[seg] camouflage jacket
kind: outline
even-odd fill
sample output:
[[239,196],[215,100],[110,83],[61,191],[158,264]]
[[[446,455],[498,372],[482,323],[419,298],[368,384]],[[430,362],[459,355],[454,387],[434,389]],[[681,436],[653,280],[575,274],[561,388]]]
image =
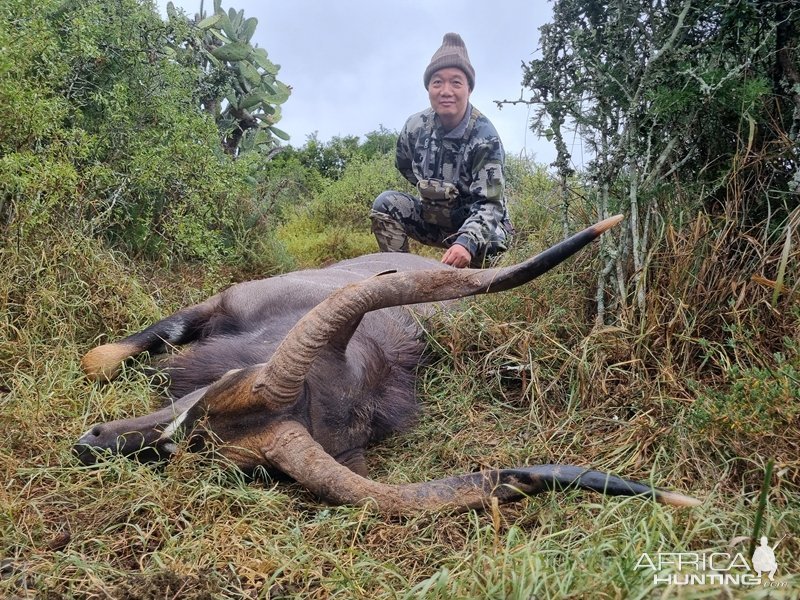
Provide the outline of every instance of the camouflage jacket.
[[482,254],[495,231],[508,223],[504,189],[505,185],[503,171],[505,155],[501,141],[492,123],[477,109],[469,105],[464,119],[455,129],[445,133],[431,108],[411,116],[404,125],[397,142],[396,166],[403,176],[414,186],[424,179],[439,179],[456,184],[459,197],[452,208],[452,225],[455,242],[469,249],[473,257]]

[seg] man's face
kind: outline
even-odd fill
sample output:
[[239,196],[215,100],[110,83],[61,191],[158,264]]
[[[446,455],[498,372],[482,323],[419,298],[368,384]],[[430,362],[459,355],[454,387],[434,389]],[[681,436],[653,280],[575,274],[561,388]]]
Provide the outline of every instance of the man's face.
[[465,113],[470,94],[468,80],[466,75],[460,68],[448,67],[435,72],[429,81],[428,92],[432,108],[439,117],[445,127],[452,128],[459,124]]

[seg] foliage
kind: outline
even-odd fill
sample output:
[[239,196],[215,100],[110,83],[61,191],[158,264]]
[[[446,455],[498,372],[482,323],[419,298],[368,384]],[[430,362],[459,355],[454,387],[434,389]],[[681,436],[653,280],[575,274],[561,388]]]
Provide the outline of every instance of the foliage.
[[398,135],[396,131],[389,130],[382,125],[379,125],[378,129],[365,134],[365,141],[359,146],[359,151],[363,158],[368,160],[374,158],[388,154],[394,154],[398,139]]
[[707,388],[698,390],[698,397],[687,419],[696,427],[699,433],[717,438],[722,437],[729,442],[731,450],[742,456],[755,451],[752,443],[742,445],[741,434],[744,430],[757,439],[759,447],[769,455],[778,454],[777,459],[782,462],[790,458],[781,453],[783,432],[790,431],[796,423],[800,422],[800,371],[796,354],[792,362],[783,357],[775,357],[776,367],[755,367],[744,369],[734,365],[728,374],[730,385],[721,390]]
[[504,171],[506,182],[506,197],[511,220],[516,231],[514,239],[516,245],[523,243],[530,235],[539,230],[543,225],[551,220],[551,213],[558,203],[554,201],[556,191],[553,181],[545,166],[533,162],[529,160],[512,156],[507,156]]
[[365,142],[361,142],[358,136],[335,136],[327,142],[321,142],[316,133],[309,135],[304,146],[294,152],[302,164],[328,179],[337,180],[341,178],[348,163],[356,159],[367,161],[390,154],[394,154],[398,136],[396,132],[389,131],[380,125],[379,129],[365,134]]
[[[791,380],[798,347],[797,296],[798,248],[799,199],[797,186],[800,89],[795,63],[800,49],[800,10],[791,2],[608,2],[556,1],[553,22],[542,28],[542,56],[525,65],[525,81],[541,106],[536,127],[556,141],[561,197],[553,194],[569,226],[621,211],[626,217],[624,228],[603,238],[594,286],[585,281],[586,297],[571,310],[595,320],[594,330],[583,329],[586,340],[598,345],[591,368],[567,384],[584,398],[638,386],[674,400],[660,401],[647,413],[707,439],[710,450],[726,460],[749,454],[793,463],[791,442],[776,432],[797,427],[797,416],[785,406],[794,399],[778,392]],[[562,138],[571,123],[595,155],[584,173],[573,174]],[[742,430],[763,434],[742,440]],[[559,297],[555,306],[569,306],[569,298]],[[614,380],[608,386],[596,384],[605,377]]]
[[297,266],[310,267],[349,257],[376,251],[377,247],[369,223],[369,208],[379,193],[387,189],[405,189],[407,185],[393,166],[397,134],[380,127],[364,136],[363,143],[357,136],[335,137],[326,142],[321,142],[316,135],[310,135],[301,148],[289,147],[281,150],[265,167],[262,188],[271,190],[270,195],[275,201],[269,208],[278,227],[276,233],[278,241],[285,247]]
[[177,11],[172,2],[167,2],[167,11],[172,29],[167,48],[170,55],[187,68],[199,67],[195,92],[199,103],[205,111],[212,115],[220,131],[223,147],[227,153],[237,156],[243,153],[256,151],[265,159],[278,143],[277,138],[288,141],[289,135],[274,126],[280,119],[280,106],[289,98],[291,88],[277,79],[279,65],[270,62],[266,49],[251,45],[251,39],[257,27],[257,18],[244,19],[244,10],[222,9],[221,0],[214,0],[214,14],[208,16],[203,9],[192,20]]
[[[747,229],[768,214],[785,220],[797,204],[800,119],[800,78],[796,66],[800,43],[800,7],[788,0],[773,0],[757,3],[714,0],[659,3],[562,0],[555,3],[553,22],[542,28],[542,56],[525,65],[524,84],[533,91],[532,102],[541,103],[536,128],[557,140],[559,174],[565,179],[570,175],[569,155],[562,139],[566,127],[573,124],[594,154],[587,173],[596,212],[601,216],[623,211],[627,216],[626,229],[613,246],[605,242],[606,263],[598,294],[598,321],[606,321],[606,299],[617,309],[617,319],[646,319],[648,257],[656,241],[654,233],[674,216],[671,209],[727,211],[726,200],[733,191],[729,185],[746,181],[753,201],[743,222]],[[679,186],[681,201],[671,203],[663,197],[666,182]]]
[[347,163],[340,178],[332,182],[321,191],[310,198],[306,204],[298,207],[277,232],[278,238],[283,241],[300,266],[310,266],[377,251],[377,245],[370,229],[369,210],[376,197],[383,191],[389,189],[406,189],[407,184],[393,166],[395,156],[387,154],[367,160],[356,158]]
[[[210,266],[236,260],[253,249],[237,246],[253,237],[269,241],[272,224],[251,217],[260,208],[251,200],[259,190],[250,177],[262,156],[243,157],[234,161],[219,149],[219,133],[213,119],[201,110],[197,97],[198,66],[178,64],[168,50],[174,24],[164,23],[152,7],[133,0],[121,0],[115,3],[2,0],[0,11],[4,21],[0,70],[0,127],[5,132],[0,144],[0,224],[5,234],[23,241],[45,225],[75,228],[89,235],[100,235],[116,246],[137,255],[167,259],[200,259]],[[273,271],[280,262],[263,255],[257,260],[260,266]]]
[[329,179],[334,180],[340,179],[348,163],[357,155],[359,147],[359,136],[335,136],[328,142],[321,142],[316,132],[307,138],[306,143],[298,153],[301,161],[305,166],[314,170]]

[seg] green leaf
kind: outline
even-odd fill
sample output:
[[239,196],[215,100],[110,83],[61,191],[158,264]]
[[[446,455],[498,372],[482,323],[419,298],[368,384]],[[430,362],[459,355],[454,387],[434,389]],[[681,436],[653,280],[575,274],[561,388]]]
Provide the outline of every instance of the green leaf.
[[231,94],[226,94],[225,96],[225,100],[227,101],[230,106],[237,106],[238,102],[238,100],[236,96]]
[[214,37],[219,40],[224,44],[230,43],[231,41],[229,37],[222,31],[216,28],[211,29],[206,31]]
[[258,22],[256,18],[252,17],[246,20],[243,27],[241,31],[241,35],[240,39],[243,41],[248,42],[250,41],[256,29]]
[[240,61],[237,65],[240,76],[246,79],[247,82],[254,86],[259,86],[261,83],[261,75],[257,69],[248,61]]
[[208,61],[217,69],[225,68],[225,64],[210,53],[207,56]]
[[243,97],[237,106],[241,109],[249,109],[255,106],[263,101],[264,95],[262,92],[254,92]]
[[[248,83],[246,79],[242,77],[237,77],[231,82],[230,87],[233,91],[237,99],[248,94],[252,91],[252,86]],[[234,107],[238,101],[238,100],[234,103]]]
[[235,37],[239,42],[238,36],[242,23],[243,11],[238,12],[234,9],[230,8],[228,13],[228,17],[233,28]]
[[252,51],[250,44],[239,42],[232,42],[214,49],[211,53],[212,55],[221,60],[229,61],[230,62],[241,61],[247,58]]
[[285,84],[281,82],[276,80],[274,86],[275,92],[274,96],[275,98],[274,103],[279,104],[283,103],[290,97],[291,93],[291,88]]
[[198,28],[205,30],[209,29],[218,23],[221,18],[221,15],[215,14],[204,19],[200,21],[197,25]]
[[786,269],[791,253],[792,240],[791,229],[791,225],[789,222],[786,226],[786,236],[784,245],[778,267],[778,271],[773,294],[771,306],[775,309],[780,295],[784,287]]
[[230,40],[237,41],[237,36],[236,29],[234,28],[228,15],[221,11],[219,25]]
[[281,113],[280,106],[276,105],[261,104],[264,108],[262,112],[254,112],[253,116],[260,120],[264,126],[272,125],[281,120]]
[[218,127],[221,131],[231,131],[237,124],[236,120],[230,117],[224,117],[219,119],[218,119],[217,123]]
[[274,135],[281,139],[287,142],[290,138],[289,134],[288,134],[282,130],[277,128],[273,126],[269,127],[269,129]]
[[268,59],[266,50],[262,48],[255,48],[254,50],[253,59],[256,64],[267,72],[274,76],[278,73],[279,67],[273,63]]

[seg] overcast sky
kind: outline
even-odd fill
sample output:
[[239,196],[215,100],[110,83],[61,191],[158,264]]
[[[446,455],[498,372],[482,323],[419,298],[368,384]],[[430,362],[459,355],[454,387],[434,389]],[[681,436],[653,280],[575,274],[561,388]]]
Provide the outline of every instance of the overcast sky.
[[[271,60],[281,66],[278,78],[293,88],[292,96],[282,107],[282,119],[276,125],[291,135],[290,144],[301,147],[308,135],[316,131],[323,142],[337,135],[360,135],[382,126],[398,132],[408,116],[430,105],[421,78],[445,32],[455,31],[463,37],[476,73],[476,85],[470,101],[494,122],[508,154],[524,154],[540,163],[551,163],[556,153],[552,144],[532,133],[528,126],[531,109],[524,105],[496,107],[494,100],[520,98],[523,61],[533,58],[538,47],[538,27],[550,20],[551,6],[546,0],[462,0],[458,2],[443,0],[341,0],[326,2],[319,0],[223,0],[223,8],[243,9],[246,17],[256,17],[259,23],[252,42],[267,50]],[[193,16],[199,10],[200,0],[173,0],[174,4]],[[205,0],[206,13],[213,12],[213,0]],[[167,0],[157,0],[163,14]]]

